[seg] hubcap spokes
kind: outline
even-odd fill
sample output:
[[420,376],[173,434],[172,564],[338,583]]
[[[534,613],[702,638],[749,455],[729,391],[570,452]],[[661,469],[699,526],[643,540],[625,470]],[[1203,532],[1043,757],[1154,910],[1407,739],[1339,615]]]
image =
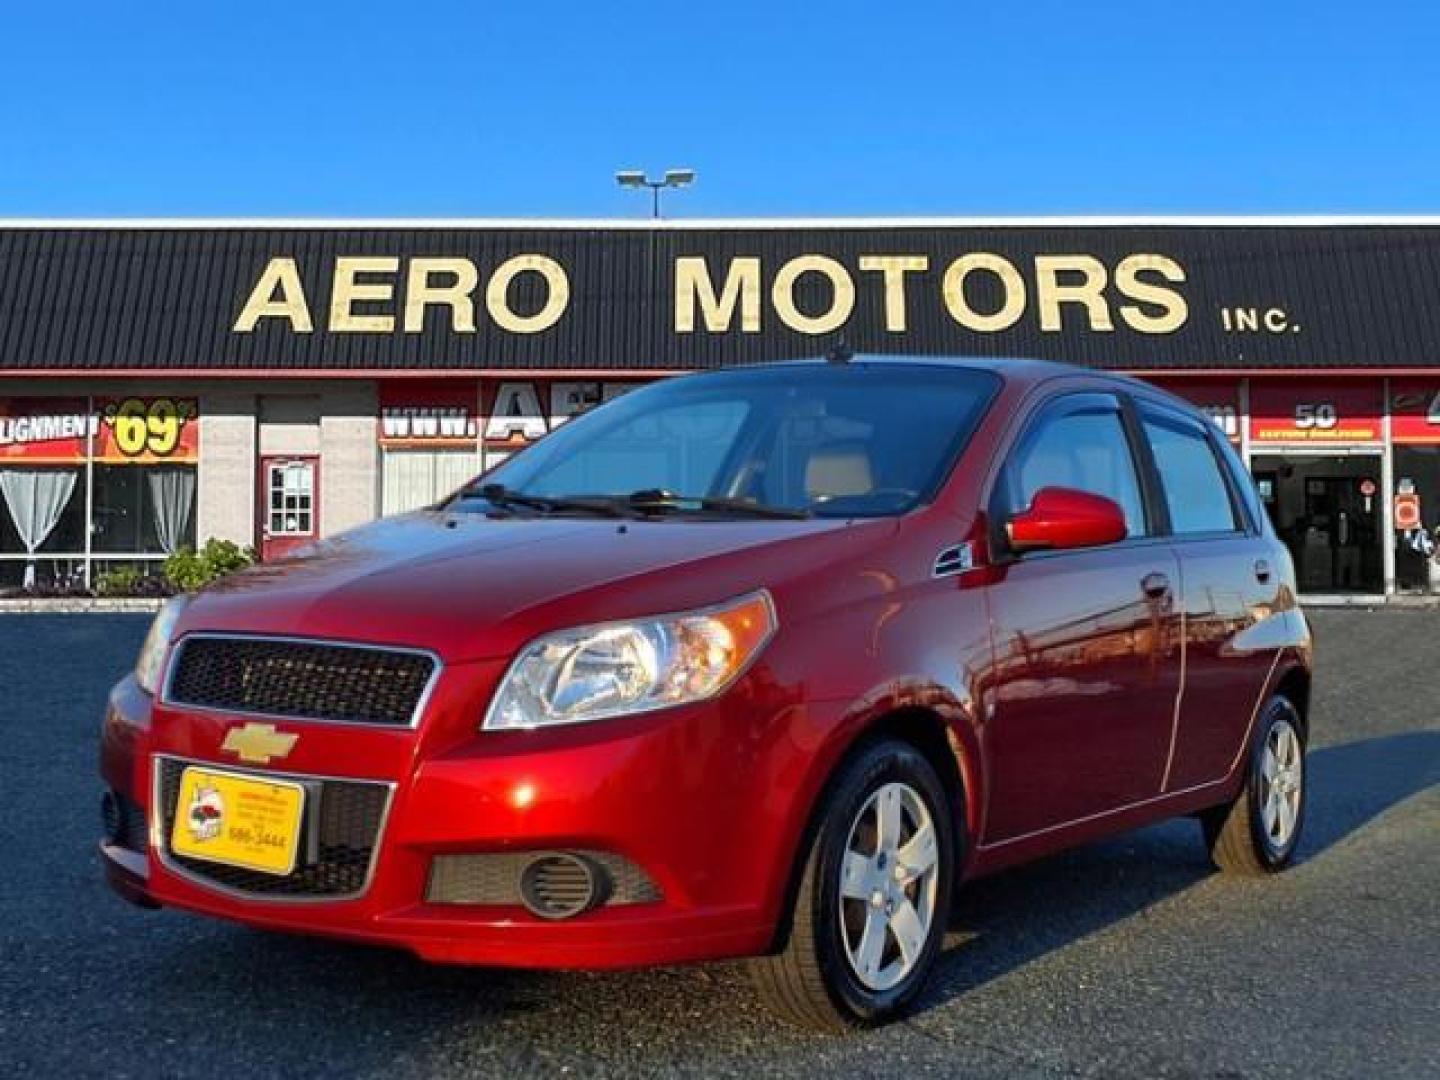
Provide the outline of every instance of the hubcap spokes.
[[902,782],[886,784],[873,793],[852,823],[841,870],[839,895],[842,934],[849,962],[862,983],[871,990],[885,990],[898,984],[913,970],[928,939],[935,908],[939,866],[939,851],[934,823],[925,804],[916,791]]
[[1270,729],[1262,754],[1261,769],[1261,819],[1268,839],[1276,849],[1284,848],[1293,837],[1299,817],[1303,785],[1303,763],[1299,736],[1289,721],[1281,720]]

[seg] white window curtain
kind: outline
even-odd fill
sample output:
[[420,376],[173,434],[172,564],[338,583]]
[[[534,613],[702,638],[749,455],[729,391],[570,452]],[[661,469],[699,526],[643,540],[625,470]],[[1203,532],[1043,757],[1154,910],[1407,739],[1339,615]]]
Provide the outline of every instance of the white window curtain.
[[157,538],[164,552],[171,555],[183,544],[194,501],[196,478],[194,470],[186,468],[157,468],[146,471]]
[[0,473],[0,491],[28,555],[23,582],[25,588],[32,588],[35,582],[35,553],[54,529],[73,493],[79,474],[78,470],[2,469]]
[[471,450],[386,450],[383,455],[382,474],[382,515],[387,516],[427,506],[450,494],[481,472],[480,454]]

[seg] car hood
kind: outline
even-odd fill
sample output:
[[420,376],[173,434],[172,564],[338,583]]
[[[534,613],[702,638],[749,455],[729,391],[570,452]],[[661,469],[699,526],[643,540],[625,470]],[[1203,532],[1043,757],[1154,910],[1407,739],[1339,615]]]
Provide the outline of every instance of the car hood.
[[[197,595],[183,613],[177,632],[210,631],[286,635],[422,647],[452,661],[506,655],[537,634],[556,627],[700,606],[767,585],[797,561],[812,569],[822,554],[814,545],[857,539],[883,523],[820,519],[790,521],[638,520],[550,518],[490,518],[480,514],[422,511],[380,521],[315,545],[307,554],[238,572]],[[803,561],[787,551],[806,544]]]

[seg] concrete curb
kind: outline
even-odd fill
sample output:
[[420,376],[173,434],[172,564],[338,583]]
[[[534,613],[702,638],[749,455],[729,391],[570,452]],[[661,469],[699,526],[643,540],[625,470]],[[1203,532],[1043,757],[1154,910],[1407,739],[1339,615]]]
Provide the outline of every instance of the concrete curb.
[[164,602],[164,598],[139,597],[111,598],[87,597],[65,597],[61,598],[0,598],[0,614],[58,614],[81,613],[156,612]]

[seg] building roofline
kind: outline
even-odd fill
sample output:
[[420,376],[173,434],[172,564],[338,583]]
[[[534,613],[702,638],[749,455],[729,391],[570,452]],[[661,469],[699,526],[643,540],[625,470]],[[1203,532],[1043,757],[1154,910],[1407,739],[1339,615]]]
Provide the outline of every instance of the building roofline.
[[804,228],[809,229],[1071,227],[1227,227],[1260,228],[1345,226],[1349,227],[1440,226],[1440,214],[1290,214],[1268,215],[1203,214],[1181,215],[1110,214],[1102,215],[855,217],[794,217],[641,219],[637,218],[449,217],[390,218],[260,217],[0,218],[0,229],[109,230],[274,229],[367,229],[371,230],[482,229],[664,231]]
[[[729,366],[713,368],[546,368],[540,367],[427,369],[423,368],[158,368],[0,368],[0,383],[16,379],[68,381],[142,379],[152,381],[196,379],[293,381],[338,379],[439,381],[483,378],[489,380],[564,379],[594,381],[619,381],[668,377],[735,368]],[[1424,379],[1440,376],[1440,366],[1406,367],[1251,367],[1164,368],[1146,367],[1091,368],[1081,364],[1069,364],[1097,374],[1114,374],[1138,377],[1204,381],[1302,377],[1314,380],[1370,378]],[[897,355],[886,360],[924,362],[926,357]],[[977,362],[1005,358],[966,357]],[[1042,364],[1053,361],[1036,360],[1027,362]]]

